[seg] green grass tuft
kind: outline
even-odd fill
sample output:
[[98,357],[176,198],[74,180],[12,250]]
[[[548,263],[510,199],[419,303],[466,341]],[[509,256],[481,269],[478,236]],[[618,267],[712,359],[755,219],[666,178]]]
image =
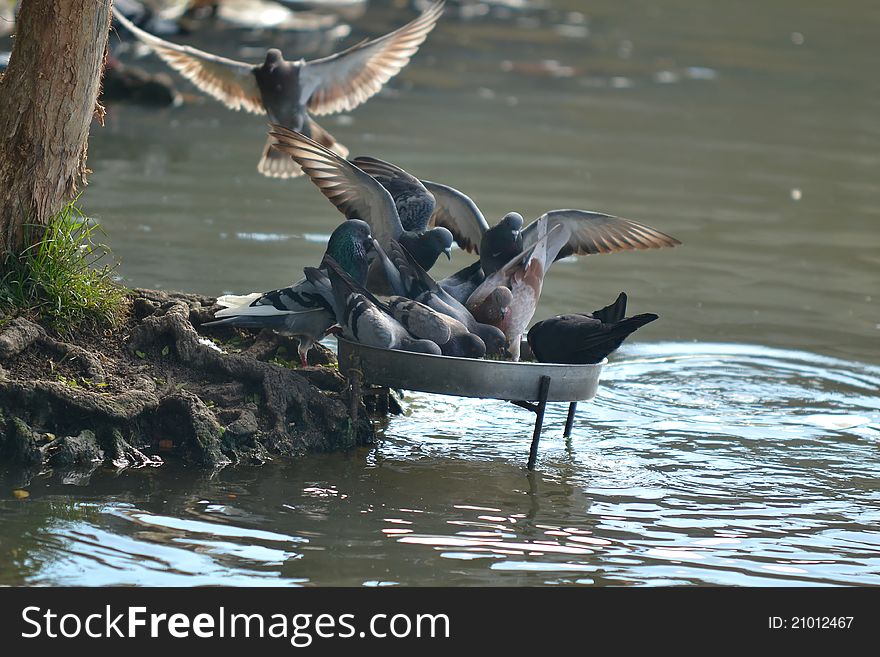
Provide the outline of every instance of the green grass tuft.
[[116,264],[108,264],[109,248],[98,240],[103,231],[86,217],[74,203],[70,203],[51,219],[46,228],[26,224],[27,231],[43,231],[38,240],[26,239],[32,245],[19,255],[8,254],[5,259],[0,287],[0,307],[7,314],[20,314],[41,321],[65,336],[82,329],[95,330],[116,326],[125,314],[128,304],[125,288],[112,280]]

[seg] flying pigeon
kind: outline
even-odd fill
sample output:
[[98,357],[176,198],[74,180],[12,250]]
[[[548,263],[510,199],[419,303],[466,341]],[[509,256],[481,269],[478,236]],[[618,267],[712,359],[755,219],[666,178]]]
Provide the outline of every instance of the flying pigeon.
[[[378,92],[386,82],[406,66],[436,24],[444,9],[444,0],[430,5],[420,16],[409,23],[381,37],[363,42],[345,50],[321,59],[286,61],[278,48],[268,49],[263,64],[255,65],[211,54],[192,47],[171,43],[139,28],[114,7],[115,18],[170,66],[202,90],[233,110],[268,115],[271,122],[302,133],[342,156],[349,152],[332,135],[317,124],[311,117],[352,110]],[[265,176],[284,178],[302,175],[300,168],[287,155],[271,150],[272,138],[266,141],[257,169]]]

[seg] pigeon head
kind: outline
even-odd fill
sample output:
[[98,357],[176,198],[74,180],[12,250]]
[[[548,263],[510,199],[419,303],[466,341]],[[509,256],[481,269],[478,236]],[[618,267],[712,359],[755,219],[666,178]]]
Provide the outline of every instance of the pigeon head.
[[451,261],[451,251],[454,238],[451,232],[447,229],[443,227],[435,227],[425,233],[427,243],[433,247],[437,251],[437,255],[444,253]]
[[375,246],[368,223],[353,218],[344,222],[334,230],[330,237],[325,255],[332,257],[346,273],[361,285],[365,284],[369,262],[369,255]]
[[486,322],[494,326],[500,325],[508,315],[513,299],[513,295],[510,289],[503,286],[499,286],[492,291],[487,297],[483,304],[484,314]]
[[522,228],[524,220],[521,214],[514,212],[510,212],[499,221],[498,226],[510,231],[517,234]]
[[284,62],[283,54],[278,48],[272,48],[267,51],[265,59],[264,66],[268,68],[272,68]]
[[448,229],[441,227],[436,227],[430,230],[418,234],[410,233],[402,233],[399,239],[400,244],[406,248],[420,266],[426,271],[430,270],[441,253],[445,253],[450,259],[453,240],[452,234]]
[[496,271],[522,251],[522,237],[521,230],[524,222],[521,214],[512,211],[506,215],[494,226],[484,233],[480,245],[480,256],[483,269],[487,276]]
[[455,239],[450,231],[440,225],[436,228],[431,229],[430,233],[441,253],[445,254],[447,260],[452,260],[452,243]]

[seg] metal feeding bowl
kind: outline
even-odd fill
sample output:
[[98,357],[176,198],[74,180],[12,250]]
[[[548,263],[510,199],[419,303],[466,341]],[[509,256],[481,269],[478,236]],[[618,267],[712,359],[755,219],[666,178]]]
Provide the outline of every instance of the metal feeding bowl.
[[[549,377],[549,387],[544,401],[571,402],[592,399],[596,394],[600,372],[607,360],[594,364],[578,365],[472,359],[425,354],[366,346],[338,337],[338,360],[340,372],[347,377],[350,370],[358,370],[366,383],[393,388],[449,395],[517,401],[541,401],[541,377]],[[532,358],[527,341],[522,341],[521,357]]]
[[[600,372],[607,359],[595,364],[579,365],[540,363],[527,360],[518,362],[471,359],[433,355],[365,346],[339,337],[337,354],[340,372],[348,379],[351,392],[351,410],[353,422],[357,420],[357,410],[360,404],[360,386],[362,382],[371,385],[449,395],[505,400],[535,413],[536,417],[527,465],[529,471],[535,468],[538,446],[547,402],[570,402],[563,436],[567,438],[571,433],[578,401],[592,399],[596,394]],[[528,359],[533,357],[527,342],[521,341],[521,357]]]

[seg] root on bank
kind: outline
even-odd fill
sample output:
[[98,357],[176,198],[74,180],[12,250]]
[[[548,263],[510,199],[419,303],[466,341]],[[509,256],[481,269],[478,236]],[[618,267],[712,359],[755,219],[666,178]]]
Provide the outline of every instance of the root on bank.
[[156,465],[172,458],[210,469],[234,463],[260,464],[276,456],[297,456],[306,452],[339,450],[373,442],[373,430],[364,407],[353,424],[346,383],[336,368],[334,354],[320,345],[310,353],[310,368],[297,367],[297,341],[269,332],[255,334],[231,328],[201,328],[213,316],[214,298],[144,290],[132,291],[131,314],[122,326],[102,334],[86,334],[64,341],[37,324],[19,316],[0,323],[0,459],[31,467],[91,471],[102,465],[118,468]]

